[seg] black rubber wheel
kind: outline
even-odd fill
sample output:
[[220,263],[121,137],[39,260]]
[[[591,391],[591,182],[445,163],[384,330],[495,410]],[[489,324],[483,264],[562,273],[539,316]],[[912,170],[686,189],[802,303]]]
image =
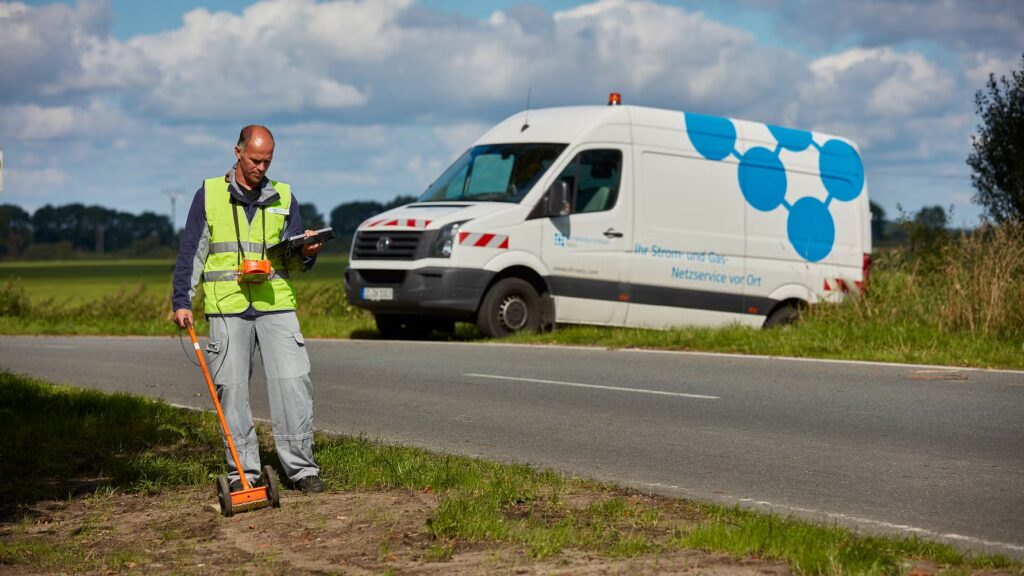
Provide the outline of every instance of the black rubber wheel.
[[778,327],[797,323],[800,319],[802,315],[802,307],[792,303],[788,303],[783,305],[771,312],[765,321],[764,326],[766,328]]
[[540,297],[532,285],[523,279],[510,277],[500,280],[486,294],[478,312],[477,324],[481,332],[488,337],[503,337],[518,332],[538,332],[541,326],[541,312]]
[[217,476],[216,483],[216,488],[222,515],[226,517],[232,517],[234,513],[231,498],[230,484],[226,475]]
[[265,465],[262,469],[263,483],[266,488],[268,498],[272,507],[277,508],[281,507],[280,500],[280,493],[278,479],[271,465]]

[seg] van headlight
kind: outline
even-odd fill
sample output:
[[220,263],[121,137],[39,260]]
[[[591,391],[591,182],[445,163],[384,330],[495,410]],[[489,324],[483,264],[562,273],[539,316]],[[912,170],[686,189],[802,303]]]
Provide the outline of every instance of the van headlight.
[[449,258],[452,253],[458,237],[458,232],[461,226],[468,221],[461,221],[448,224],[439,229],[431,250],[430,257]]

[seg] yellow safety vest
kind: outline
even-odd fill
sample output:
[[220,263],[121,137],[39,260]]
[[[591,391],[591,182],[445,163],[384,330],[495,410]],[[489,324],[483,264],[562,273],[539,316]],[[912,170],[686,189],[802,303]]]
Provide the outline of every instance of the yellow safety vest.
[[271,181],[279,196],[272,204],[259,207],[251,223],[246,218],[243,207],[231,199],[226,178],[222,176],[205,180],[205,213],[210,232],[210,245],[203,272],[203,285],[206,314],[236,314],[244,312],[251,305],[256,310],[262,312],[294,310],[296,306],[295,293],[285,264],[276,258],[270,258],[272,269],[267,282],[239,284],[236,275],[243,259],[259,260],[265,257],[264,247],[272,246],[280,240],[291,203],[290,185]]

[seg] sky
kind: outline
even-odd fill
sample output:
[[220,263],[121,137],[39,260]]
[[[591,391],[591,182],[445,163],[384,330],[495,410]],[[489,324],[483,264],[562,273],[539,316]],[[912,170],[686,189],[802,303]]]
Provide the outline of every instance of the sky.
[[388,201],[399,195],[419,195],[453,160],[492,125],[525,108],[529,91],[531,108],[606,103],[608,92],[622,92],[624,103],[732,117],[847,136],[860,146],[871,196],[892,219],[935,204],[952,210],[953,225],[974,225],[980,215],[965,162],[978,121],[972,100],[992,72],[998,77],[1020,66],[1024,44],[1024,2],[1011,0],[737,0],[714,2],[655,0],[364,0],[163,1],[121,0],[0,2],[0,146],[4,161],[2,202],[30,210],[79,201],[131,212],[171,213],[171,197],[176,196],[175,223],[182,226],[189,200],[204,178],[224,173],[234,162],[233,147],[241,126],[257,122],[273,129],[277,145],[270,177],[290,183],[300,203],[313,203],[325,216],[338,204],[359,200]]

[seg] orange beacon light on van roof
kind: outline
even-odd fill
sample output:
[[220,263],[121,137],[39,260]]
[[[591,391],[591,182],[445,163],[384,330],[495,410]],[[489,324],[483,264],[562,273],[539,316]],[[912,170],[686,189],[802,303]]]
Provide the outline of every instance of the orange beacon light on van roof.
[[613,92],[609,94],[608,101],[608,106],[616,106],[621,105],[621,94],[617,92]]

